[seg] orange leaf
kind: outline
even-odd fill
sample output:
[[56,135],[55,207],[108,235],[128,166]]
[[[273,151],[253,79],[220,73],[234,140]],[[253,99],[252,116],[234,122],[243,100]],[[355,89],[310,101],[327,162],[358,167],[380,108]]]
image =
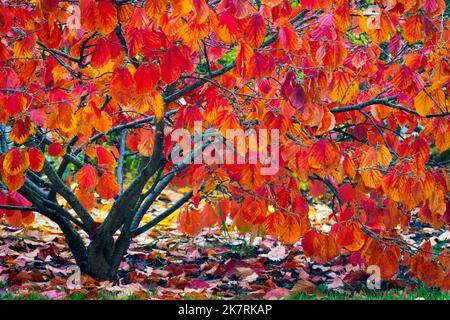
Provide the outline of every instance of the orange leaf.
[[208,203],[206,203],[203,207],[201,214],[202,218],[201,223],[202,227],[207,228],[212,227],[220,223],[221,221],[219,214],[216,212],[215,208]]
[[22,217],[22,224],[29,225],[33,223],[35,219],[35,213],[31,211],[21,211]]
[[450,131],[450,121],[445,118],[440,118],[435,120],[435,130],[436,136],[435,140],[436,146],[440,152],[444,152],[448,149],[450,148],[450,134],[448,134]]
[[439,265],[436,260],[432,260],[426,257],[424,253],[419,253],[412,257],[410,261],[411,269],[414,275],[428,287],[430,288],[434,287],[438,287],[444,279],[444,273]]
[[154,112],[157,121],[161,121],[163,119],[165,111],[165,104],[162,95],[158,93],[158,94],[153,95],[150,99],[151,102],[150,102]]
[[296,50],[297,50],[298,43],[298,39],[296,31],[294,27],[289,23],[287,25],[280,28],[279,33],[279,40],[282,47],[285,51],[289,51],[292,52]]
[[360,26],[369,36],[375,43],[380,44],[388,40],[389,40],[390,35],[395,33],[395,29],[389,19],[385,14],[381,13],[372,17],[365,17],[361,18]]
[[154,141],[154,132],[149,130],[144,130],[146,131],[141,131],[137,147],[137,151],[142,155],[146,157],[150,157],[153,151]]
[[397,246],[388,246],[380,243],[376,240],[371,238],[367,240],[366,244],[362,250],[362,253],[365,258],[367,262],[368,266],[373,265],[378,266],[380,269],[382,278],[387,280],[393,278],[397,274],[399,266],[400,252],[400,248]]
[[370,147],[367,152],[363,156],[360,165],[361,170],[359,171],[361,175],[363,181],[366,186],[370,188],[377,188],[381,183],[382,175],[378,169],[377,152],[374,147]]
[[228,44],[230,44],[238,40],[241,34],[241,30],[240,26],[235,18],[231,15],[229,11],[224,11],[217,17],[214,15],[212,15],[212,19],[214,26],[214,28],[217,34],[218,38]]
[[236,61],[237,67],[236,65],[236,70],[238,74],[244,78],[246,78],[249,72],[250,62],[250,61],[254,55],[253,50],[250,46],[245,43],[242,43],[238,52],[238,55]]
[[352,19],[351,21],[351,16],[350,9],[348,3],[345,2],[338,7],[337,7],[334,14],[334,18],[336,21],[336,26],[341,32],[345,33],[347,30],[351,25]]
[[189,209],[184,207],[180,210],[180,214],[178,216],[178,226],[179,230],[189,236],[195,236],[201,231],[202,227],[200,223],[201,219],[201,213],[197,210],[193,209]]
[[349,69],[345,69],[345,71],[338,71],[333,74],[332,90],[329,95],[330,99],[335,102],[339,102],[342,104],[346,104],[352,100],[356,97],[359,91],[359,82],[356,78],[355,73]]
[[12,129],[10,133],[10,140],[17,144],[23,144],[27,141],[29,137],[35,133],[35,128],[29,117],[25,117],[24,119],[19,119],[15,121]]
[[250,44],[254,48],[259,48],[264,41],[267,30],[264,19],[260,14],[256,14],[249,19],[246,25],[244,34],[244,40]]
[[344,247],[350,251],[358,251],[364,246],[365,242],[365,237],[363,233],[359,227],[356,223],[347,223],[345,222],[339,225],[335,224],[332,229],[336,229],[337,235],[336,240],[340,247]]
[[336,242],[333,236],[326,234],[319,233],[315,230],[309,230],[305,235],[302,240],[302,247],[306,256],[311,257],[315,261],[319,263],[325,263],[336,257],[340,253]]
[[186,15],[192,11],[192,1],[190,0],[175,0],[171,1],[172,8],[174,12],[175,15],[178,16]]
[[319,47],[316,53],[316,59],[321,65],[328,66],[333,70],[343,64],[348,54],[347,50],[342,43],[335,41],[325,43]]
[[13,227],[18,228],[19,228],[22,223],[22,215],[20,211],[16,210],[8,210],[5,215],[6,219],[9,222],[7,223]]
[[135,92],[136,88],[134,79],[130,72],[127,68],[119,67],[114,70],[113,75],[111,82],[111,87],[110,92],[112,97],[119,103],[127,103],[133,96]]
[[3,163],[3,168],[7,174],[12,176],[20,174],[24,172],[29,166],[29,158],[28,153],[24,150],[15,149],[11,149],[6,153]]
[[430,96],[429,96],[425,90],[421,90],[414,100],[414,106],[416,110],[421,116],[425,116],[429,114],[432,109],[434,105],[434,103]]
[[77,172],[75,176],[75,179],[81,189],[88,190],[93,190],[96,186],[98,182],[97,174],[97,170],[94,167],[90,165],[86,165]]
[[79,2],[80,14],[81,25],[83,29],[85,29],[88,31],[93,32],[97,31],[96,18],[96,12],[95,14],[96,8],[96,3],[92,0],[80,0]]
[[80,202],[87,211],[91,211],[95,206],[96,201],[95,197],[94,192],[81,189],[77,189],[75,192],[76,197],[78,198]]
[[267,207],[263,200],[250,197],[248,197],[242,202],[241,212],[245,221],[254,225],[263,223],[266,217],[267,213]]
[[13,192],[19,190],[25,183],[25,177],[23,173],[20,173],[16,175],[10,175],[5,173],[2,177],[3,182],[5,183],[9,190]]
[[302,236],[308,231],[309,227],[308,225],[302,222],[298,216],[290,215],[286,214],[279,212],[281,213],[275,213],[276,216],[279,216],[276,221],[275,232],[282,241],[287,244],[293,244],[299,241]]
[[209,8],[206,0],[193,0],[192,2],[194,11],[198,22],[201,23],[205,21],[208,18],[209,14]]
[[120,189],[115,176],[114,174],[107,172],[105,172],[101,177],[97,186],[97,192],[100,196],[101,198],[106,200],[114,198],[118,194]]
[[101,111],[97,118],[93,121],[93,125],[96,130],[105,134],[112,128],[112,122],[111,118],[106,112],[102,111]]
[[390,164],[392,161],[392,156],[388,148],[384,145],[380,145],[376,153],[377,159],[377,163],[382,166],[386,166]]
[[14,46],[14,57],[17,58],[30,58],[33,56],[35,49],[36,45],[37,37],[35,33],[31,33],[15,43]]
[[413,44],[420,41],[424,39],[424,28],[421,15],[417,14],[412,16],[407,20],[405,21],[402,27],[403,27],[403,33],[404,37],[409,44]]
[[257,188],[263,185],[263,179],[261,175],[261,167],[257,165],[251,165],[247,164],[249,165],[244,165],[241,172],[241,183],[244,188],[252,189]]
[[352,158],[347,154],[345,154],[343,162],[343,167],[345,174],[349,177],[353,179],[355,177],[356,173],[356,169],[355,164]]

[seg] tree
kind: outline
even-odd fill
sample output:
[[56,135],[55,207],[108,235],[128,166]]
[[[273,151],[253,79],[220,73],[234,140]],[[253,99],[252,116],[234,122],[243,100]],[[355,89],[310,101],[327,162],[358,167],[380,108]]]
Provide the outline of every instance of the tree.
[[[300,240],[305,254],[318,262],[328,262],[340,254],[349,254],[358,265],[379,265],[383,279],[395,276],[400,263],[409,264],[412,272],[429,286],[449,286],[448,251],[432,255],[429,242],[419,249],[403,241],[399,234],[408,230],[408,222],[415,216],[437,229],[450,224],[448,165],[439,155],[450,148],[449,95],[450,67],[448,59],[450,33],[443,0],[312,1],[182,0],[82,0],[76,1],[42,0],[34,1],[9,1],[0,5],[0,100],[1,144],[0,171],[3,184],[0,200],[0,213],[13,225],[32,223],[36,211],[59,225],[81,271],[100,279],[114,278],[133,237],[146,232],[178,209],[180,229],[189,235],[196,235],[202,228],[222,224],[229,218],[242,233],[273,234],[289,245]],[[205,152],[213,158],[219,154],[217,140],[208,137],[182,156],[182,161],[174,161],[173,152],[177,145],[171,138],[175,130],[186,129],[194,136],[198,122],[202,131],[213,127],[225,136],[227,129],[278,131],[280,143],[268,146],[269,153],[279,154],[277,174],[262,174],[264,163],[189,162]],[[191,186],[192,190],[161,215],[147,223],[140,222],[162,191],[171,185]],[[308,214],[310,200],[320,197],[333,209],[331,231],[317,230],[310,225]],[[113,206],[103,222],[95,222],[89,213],[99,203],[113,200]],[[247,157],[253,150],[244,142],[242,156]],[[89,244],[82,240],[81,233],[89,235]]]

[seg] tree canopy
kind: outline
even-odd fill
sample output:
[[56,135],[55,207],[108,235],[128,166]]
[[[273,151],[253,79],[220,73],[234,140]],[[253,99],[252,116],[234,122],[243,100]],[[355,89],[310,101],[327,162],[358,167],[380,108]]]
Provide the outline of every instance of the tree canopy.
[[[178,0],[39,0],[1,2],[0,7],[0,104],[1,176],[0,213],[13,226],[32,223],[35,211],[57,222],[83,271],[101,278],[113,276],[134,235],[142,234],[179,208],[179,229],[193,237],[205,227],[222,226],[230,219],[238,230],[256,235],[272,234],[288,245],[300,241],[305,255],[318,262],[327,262],[344,253],[359,265],[379,265],[384,279],[394,278],[401,263],[410,267],[414,275],[430,286],[450,286],[448,250],[434,254],[429,242],[419,248],[404,242],[398,234],[408,231],[410,220],[417,218],[436,229],[448,227],[450,221],[448,159],[441,156],[450,148],[450,105],[449,23],[444,0],[322,0],[318,1]],[[264,163],[174,163],[171,154],[175,144],[170,134],[182,128],[193,134],[199,121],[203,130],[214,128],[225,136],[226,130],[278,130],[280,142],[267,150],[279,156],[277,174],[261,174]],[[186,195],[154,221],[140,222],[162,190],[171,185],[191,188]],[[332,207],[332,230],[317,230],[310,225],[308,214],[311,202],[320,200]],[[90,213],[99,203],[114,201],[106,220],[95,222]],[[78,233],[87,232],[92,242],[84,244]],[[245,142],[243,157],[253,152]],[[211,153],[206,144],[198,150]]]

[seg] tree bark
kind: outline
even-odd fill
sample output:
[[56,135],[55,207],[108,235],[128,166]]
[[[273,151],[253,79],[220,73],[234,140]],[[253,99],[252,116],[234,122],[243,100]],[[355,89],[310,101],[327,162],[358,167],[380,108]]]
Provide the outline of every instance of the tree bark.
[[117,268],[112,268],[112,258],[114,250],[114,241],[113,237],[102,233],[97,233],[94,237],[88,248],[88,258],[90,267],[89,274],[96,279],[101,280],[112,280],[116,278],[117,274]]

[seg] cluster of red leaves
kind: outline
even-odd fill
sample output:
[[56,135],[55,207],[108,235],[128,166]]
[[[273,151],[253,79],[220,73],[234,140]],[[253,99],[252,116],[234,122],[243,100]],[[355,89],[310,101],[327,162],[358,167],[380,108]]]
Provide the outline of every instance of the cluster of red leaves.
[[[0,218],[4,216],[6,217],[6,219],[11,226],[18,227],[22,224],[31,224],[34,220],[34,212],[30,211],[8,210],[0,209]],[[16,192],[11,192],[5,193],[3,191],[0,195],[0,205],[16,206],[21,207],[31,207],[31,203],[21,195]]]
[[[67,182],[88,210],[94,206],[97,194],[105,200],[117,195],[119,188],[114,172],[118,152],[112,139],[92,137],[109,133],[115,126],[151,117],[161,121],[167,112],[174,112],[169,131],[181,128],[192,130],[194,121],[202,121],[204,128],[213,127],[225,133],[226,129],[277,129],[281,132],[280,171],[274,176],[261,176],[261,165],[192,165],[177,178],[176,183],[194,187],[195,199],[180,213],[180,227],[186,234],[195,235],[203,228],[221,223],[229,217],[240,231],[272,234],[287,243],[302,242],[306,254],[321,262],[334,258],[341,252],[357,255],[368,264],[379,264],[385,278],[391,277],[398,266],[402,245],[388,240],[398,238],[397,228],[405,228],[413,213],[437,229],[450,223],[449,180],[446,170],[430,163],[430,152],[445,152],[450,146],[449,96],[450,80],[448,22],[441,17],[446,5],[443,0],[376,0],[372,7],[363,7],[354,1],[303,0],[295,7],[288,0],[262,1],[255,6],[244,0],[224,0],[212,5],[203,0],[151,0],[135,6],[129,2],[85,0],[78,1],[38,0],[35,5],[20,2],[0,5],[0,105],[0,123],[11,126],[10,141],[16,145],[1,157],[0,174],[10,191],[20,190],[25,181],[26,170],[40,171],[44,163],[43,153],[25,143],[43,131],[48,143],[43,150],[58,161],[73,147],[90,159]],[[300,192],[303,184],[308,185],[308,198],[328,197],[328,190],[333,193],[332,204],[338,206],[330,218],[335,222],[330,233],[315,231],[309,224],[306,192]],[[145,157],[152,155],[154,141],[153,128],[130,129],[126,143],[129,150]],[[448,274],[443,263],[420,256],[411,261],[415,273],[420,277],[432,264]],[[219,187],[228,189],[229,199],[200,205],[200,200]],[[171,151],[170,133],[166,131],[165,156]],[[191,85],[196,88],[177,98],[177,93]],[[444,278],[433,274],[433,286]],[[212,78],[198,84],[198,77]],[[386,241],[373,241],[374,236]]]

